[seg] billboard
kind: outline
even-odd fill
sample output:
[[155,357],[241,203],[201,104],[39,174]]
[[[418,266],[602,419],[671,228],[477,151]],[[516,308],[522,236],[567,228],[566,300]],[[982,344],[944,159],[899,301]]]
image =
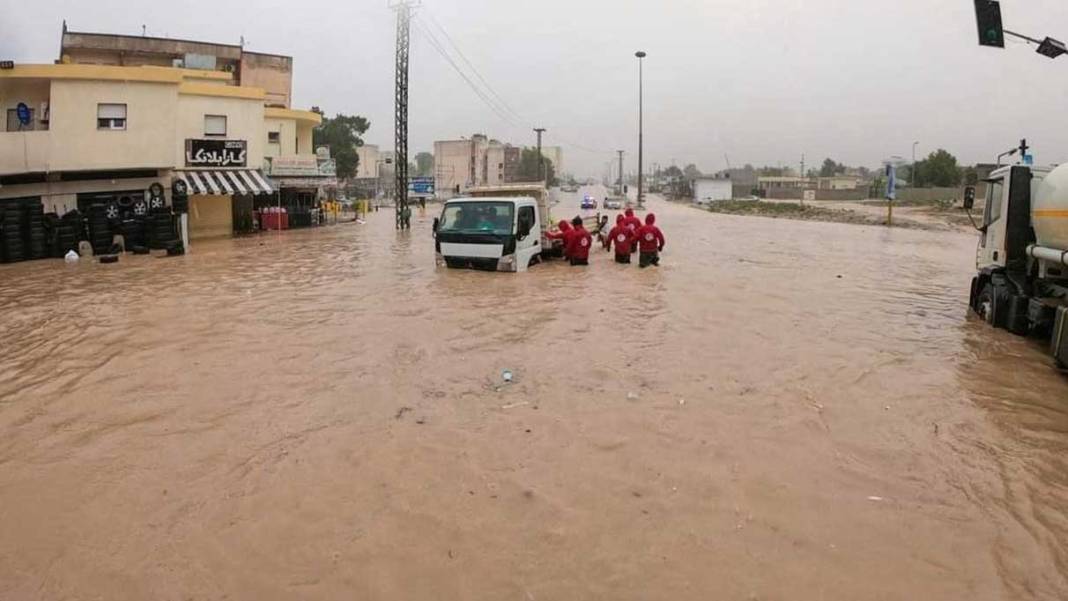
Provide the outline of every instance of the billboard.
[[422,196],[432,196],[435,192],[435,181],[433,177],[414,177],[409,179],[409,193],[412,194]]

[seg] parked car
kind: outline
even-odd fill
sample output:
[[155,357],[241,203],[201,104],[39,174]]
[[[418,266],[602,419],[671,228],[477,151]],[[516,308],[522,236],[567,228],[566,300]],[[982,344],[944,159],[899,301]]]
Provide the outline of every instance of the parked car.
[[597,209],[597,202],[592,196],[586,195],[583,199],[581,205],[581,209]]
[[603,203],[603,208],[607,210],[621,210],[623,206],[622,200],[617,198],[606,198]]

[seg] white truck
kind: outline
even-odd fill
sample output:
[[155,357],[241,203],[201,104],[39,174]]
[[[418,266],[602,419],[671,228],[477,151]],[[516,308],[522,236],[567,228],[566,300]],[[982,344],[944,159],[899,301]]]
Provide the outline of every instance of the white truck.
[[549,210],[549,196],[543,185],[536,184],[476,188],[467,192],[467,196],[446,200],[440,217],[435,218],[433,226],[437,265],[453,268],[470,268],[493,271],[523,272],[543,258],[559,253],[563,242],[546,237],[551,226]]
[[[1051,353],[1060,367],[1068,364],[1068,164],[1054,168],[1036,167],[1021,164],[997,168],[987,180],[987,195],[977,252],[977,273],[971,285],[970,305],[974,312],[991,324],[1019,335],[1029,336],[1049,341]],[[965,194],[964,207],[970,211],[974,202],[974,190]]]

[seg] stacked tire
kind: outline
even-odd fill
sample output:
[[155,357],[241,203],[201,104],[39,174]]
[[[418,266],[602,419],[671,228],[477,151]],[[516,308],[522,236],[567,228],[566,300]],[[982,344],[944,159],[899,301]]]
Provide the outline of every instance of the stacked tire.
[[53,256],[57,258],[62,258],[71,250],[77,251],[78,243],[81,238],[81,234],[84,230],[84,225],[81,213],[75,210],[67,213],[62,217],[58,218],[54,227],[54,237]]
[[24,202],[23,208],[25,216],[24,221],[25,225],[23,232],[28,259],[42,259],[48,256],[45,236],[43,206],[40,200],[33,200]]
[[109,252],[112,244],[113,238],[112,228],[107,216],[108,205],[103,204],[94,204],[89,207],[88,213],[89,241],[95,254],[105,254]]
[[176,241],[175,230],[172,215],[169,211],[154,213],[150,215],[146,223],[147,245],[149,249],[166,249],[173,245]]
[[126,218],[121,221],[119,230],[123,236],[126,248],[128,251],[135,247],[147,247],[146,230],[145,220],[142,218]]
[[18,202],[9,202],[0,204],[0,217],[2,221],[0,229],[0,254],[5,263],[12,263],[25,260],[26,256],[22,224],[22,211]]

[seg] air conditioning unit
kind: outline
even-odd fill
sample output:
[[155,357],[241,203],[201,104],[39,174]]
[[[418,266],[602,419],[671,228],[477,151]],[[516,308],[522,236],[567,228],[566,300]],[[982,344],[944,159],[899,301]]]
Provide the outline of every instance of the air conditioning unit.
[[232,64],[225,64],[222,68],[223,71],[229,73],[234,73],[235,71],[235,66]]
[[185,63],[183,59],[173,59],[172,64],[173,68],[183,68],[185,67]]

